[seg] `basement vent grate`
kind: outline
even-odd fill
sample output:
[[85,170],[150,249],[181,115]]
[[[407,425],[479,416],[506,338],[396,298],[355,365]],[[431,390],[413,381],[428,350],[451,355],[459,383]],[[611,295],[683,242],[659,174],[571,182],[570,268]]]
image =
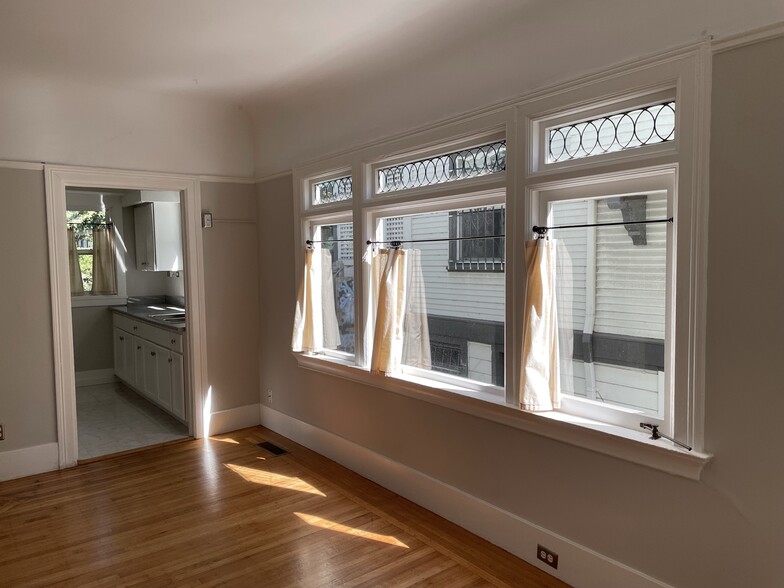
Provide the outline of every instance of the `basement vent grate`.
[[287,453],[287,451],[276,445],[267,441],[256,444],[260,447],[277,456]]

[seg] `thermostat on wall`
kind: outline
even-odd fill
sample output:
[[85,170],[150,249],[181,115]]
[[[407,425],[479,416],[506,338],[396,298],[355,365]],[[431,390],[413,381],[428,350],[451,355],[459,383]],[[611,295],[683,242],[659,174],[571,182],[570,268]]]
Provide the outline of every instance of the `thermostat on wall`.
[[202,227],[205,228],[211,228],[213,225],[213,216],[211,212],[202,212]]

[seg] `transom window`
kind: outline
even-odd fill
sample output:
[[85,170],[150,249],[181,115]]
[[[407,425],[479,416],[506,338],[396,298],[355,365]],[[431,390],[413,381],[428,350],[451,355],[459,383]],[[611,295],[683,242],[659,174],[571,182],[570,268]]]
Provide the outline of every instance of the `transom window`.
[[377,193],[385,193],[428,186],[501,172],[506,169],[506,141],[504,140],[415,161],[382,168],[377,170]]
[[662,104],[657,104],[547,129],[546,152],[546,163],[555,163],[630,149],[675,140],[675,101],[669,101]]
[[321,205],[351,200],[353,195],[352,176],[346,176],[312,184],[312,199],[311,201],[313,205]]

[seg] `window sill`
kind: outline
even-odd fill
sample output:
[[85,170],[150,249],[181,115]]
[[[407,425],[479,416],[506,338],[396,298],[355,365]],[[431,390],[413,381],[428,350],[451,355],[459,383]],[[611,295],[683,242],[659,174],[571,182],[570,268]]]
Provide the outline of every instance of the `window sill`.
[[127,303],[127,298],[116,295],[91,295],[88,294],[80,296],[71,296],[71,304],[72,308],[89,307],[123,305]]
[[686,451],[665,440],[651,440],[648,433],[629,429],[559,412],[533,413],[525,412],[505,403],[504,399],[494,395],[472,391],[455,385],[439,383],[437,388],[425,379],[412,376],[398,378],[378,376],[349,363],[330,357],[295,353],[299,367],[362,383],[472,415],[620,459],[693,480],[699,480],[703,469],[711,459],[711,455],[696,451]]

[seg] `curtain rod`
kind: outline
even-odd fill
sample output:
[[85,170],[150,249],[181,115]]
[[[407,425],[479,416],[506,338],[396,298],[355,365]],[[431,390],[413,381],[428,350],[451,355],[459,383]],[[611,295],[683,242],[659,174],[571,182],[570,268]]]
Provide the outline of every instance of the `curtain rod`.
[[[441,238],[423,239],[395,240],[385,240],[377,241],[367,240],[366,245],[387,244],[394,246],[399,246],[404,243],[439,242],[454,241],[483,239],[504,238],[505,234],[496,234],[492,235],[488,235],[464,237]],[[310,246],[316,243],[326,243],[353,242],[353,239],[334,239],[324,241],[310,240],[306,240],[306,245]]]
[[630,225],[641,224],[672,223],[674,220],[673,216],[666,219],[620,222],[599,223],[551,226],[533,226],[532,229],[537,235],[542,236],[549,230],[596,227]]
[[448,237],[442,238],[420,239],[396,240],[387,240],[375,241],[367,240],[365,244],[369,245],[388,244],[393,247],[398,247],[405,243],[443,242],[469,240],[485,239],[504,238],[505,234],[495,234],[493,235],[472,236],[466,237]]
[[110,222],[100,223],[92,223],[72,222],[68,222],[67,225],[88,226],[111,226],[115,223]]

